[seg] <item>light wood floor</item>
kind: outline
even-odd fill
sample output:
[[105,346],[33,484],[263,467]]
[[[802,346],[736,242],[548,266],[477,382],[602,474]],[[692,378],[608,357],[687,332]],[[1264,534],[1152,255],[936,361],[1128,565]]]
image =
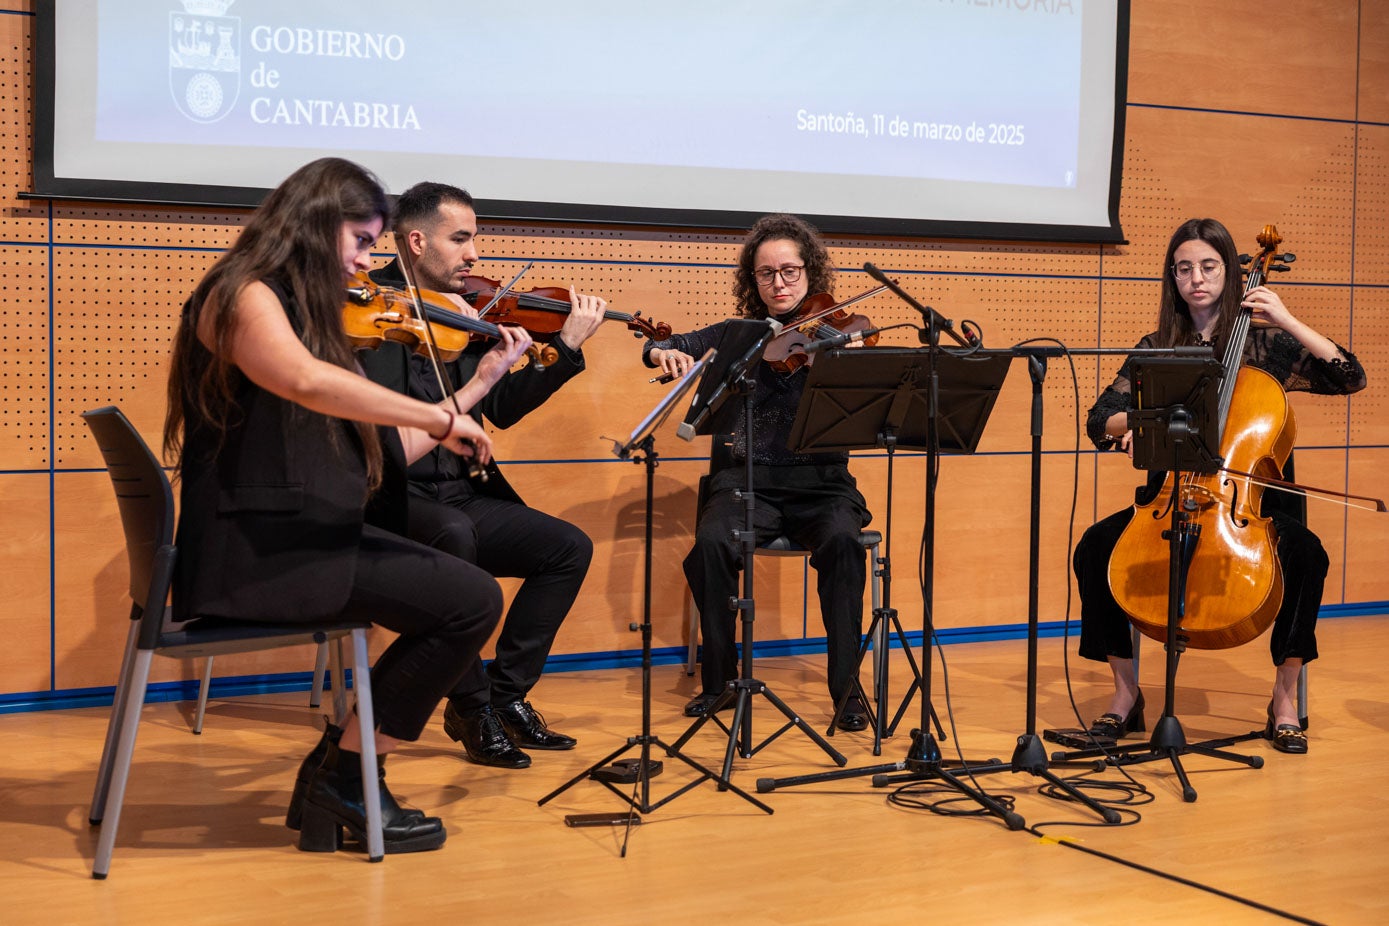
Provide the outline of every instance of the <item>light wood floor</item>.
[[[443,850],[367,864],[359,854],[299,854],[281,820],[297,763],[316,737],[302,694],[214,702],[202,737],[187,732],[186,705],[151,705],[146,710],[110,879],[88,878],[96,837],[85,820],[107,712],[99,709],[0,715],[4,757],[0,780],[0,920],[8,924],[421,922],[615,924],[708,922],[769,923],[1264,923],[1279,919],[1216,890],[1327,924],[1389,922],[1389,857],[1382,840],[1389,822],[1385,767],[1389,712],[1382,654],[1389,650],[1389,619],[1345,618],[1322,622],[1322,659],[1312,667],[1311,754],[1301,758],[1276,753],[1261,739],[1238,747],[1268,760],[1259,770],[1194,756],[1185,760],[1199,800],[1185,804],[1167,761],[1136,766],[1130,774],[1153,794],[1133,826],[1099,827],[1089,811],[1042,797],[1029,773],[981,777],[990,794],[1011,796],[1030,828],[1011,833],[996,818],[952,818],[892,804],[864,777],[767,793],[772,817],[707,782],[647,817],[620,858],[621,829],[565,827],[566,813],[622,810],[619,799],[587,779],[541,809],[536,799],[640,733],[640,673],[636,669],[547,675],[532,696],[554,727],[581,738],[573,753],[544,754],[526,771],[483,769],[461,761],[437,722],[389,765],[393,790],[445,819],[450,838]],[[1025,730],[1025,645],[1022,641],[948,646],[949,712],[939,660],[933,677],[937,705],[972,758],[1011,757],[1016,736]],[[1177,711],[1190,741],[1259,727],[1272,675],[1263,640],[1235,651],[1189,653],[1180,672]],[[820,658],[784,658],[760,664],[757,675],[819,729],[829,720]],[[753,790],[756,780],[831,769],[814,744],[793,731],[750,759],[736,760],[733,783]],[[1073,726],[1062,669],[1061,640],[1042,640],[1038,728]],[[695,686],[677,666],[654,670],[653,732],[672,743],[687,727],[677,710]],[[867,734],[834,736],[853,769],[902,759],[908,742],[899,734],[874,758]],[[1071,660],[1080,709],[1087,720],[1100,710],[1104,668]],[[1152,722],[1160,712],[1162,659],[1150,644],[1142,669]],[[727,739],[710,726],[687,746],[690,757],[718,767]],[[657,799],[689,776],[669,759],[652,792]],[[759,729],[770,730],[775,712],[759,698],[754,713]]]

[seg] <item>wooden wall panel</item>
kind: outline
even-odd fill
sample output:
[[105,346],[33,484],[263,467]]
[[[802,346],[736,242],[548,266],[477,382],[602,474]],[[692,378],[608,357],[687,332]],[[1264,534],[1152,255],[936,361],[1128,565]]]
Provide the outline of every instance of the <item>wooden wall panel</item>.
[[1154,276],[1158,270],[1169,238],[1178,223],[1190,217],[1213,216],[1225,223],[1241,252],[1257,251],[1256,235],[1265,224],[1275,224],[1285,241],[1282,250],[1293,251],[1299,260],[1286,278],[1299,282],[1347,282],[1350,276],[1353,198],[1356,149],[1353,124],[1164,109],[1129,109],[1129,159],[1148,161],[1159,180],[1150,192],[1170,207],[1138,214],[1131,222],[1125,213],[1125,233],[1132,243],[1105,262],[1106,274]]
[[5,280],[0,292],[0,320],[6,335],[5,358],[0,368],[0,470],[40,469],[48,466],[49,416],[48,372],[49,360],[48,252],[45,248],[28,246],[0,246],[0,279]]
[[1385,94],[1385,87],[1389,86],[1389,0],[1361,0],[1359,21],[1358,96],[1357,118],[1364,121],[1384,124],[1389,123],[1389,94]]
[[1354,296],[1354,327],[1351,347],[1367,371],[1367,389],[1351,399],[1349,417],[1349,441],[1356,446],[1389,446],[1389,394],[1383,385],[1389,377],[1389,287],[1357,287]]
[[31,0],[10,1],[0,11],[0,158],[0,231],[0,242],[42,242],[47,238],[49,207],[47,203],[19,199],[18,193],[32,189],[32,153],[31,136],[33,123],[31,82],[33,51],[32,17],[25,15],[32,8]]
[[[1356,282],[1361,285],[1389,286],[1389,124],[1383,125],[1361,125],[1357,127],[1358,137],[1355,194],[1355,244],[1353,256]],[[1389,26],[1385,30],[1389,35]]]
[[[1121,220],[1128,242],[1111,246],[830,236],[841,296],[871,287],[861,264],[871,260],[948,318],[975,320],[992,349],[1039,337],[1078,347],[1128,348],[1154,325],[1166,238],[1185,218],[1210,214],[1226,222],[1244,251],[1265,222],[1276,224],[1299,261],[1275,282],[1294,313],[1358,353],[1369,371],[1371,387],[1351,400],[1294,395],[1301,436],[1299,472],[1306,481],[1381,495],[1389,428],[1383,383],[1389,368],[1389,1],[1334,0],[1290,26],[1253,0],[1222,4],[1138,0],[1134,4]],[[21,200],[31,183],[32,3],[10,1],[0,20],[0,316],[12,332],[6,364],[0,365],[0,503],[6,506],[4,548],[20,566],[5,579],[7,652],[0,660],[0,694],[110,685],[125,619],[125,564],[109,485],[79,414],[87,408],[119,403],[153,447],[159,444],[169,343],[181,301],[246,220],[244,211]],[[521,425],[493,435],[508,477],[533,505],[581,526],[595,541],[595,564],[555,647],[556,654],[632,653],[641,642],[627,625],[640,618],[644,469],[612,458],[610,439],[625,436],[664,393],[640,361],[641,342],[617,325],[607,325],[585,349],[588,370]],[[504,280],[535,259],[520,288],[568,283],[605,295],[613,307],[689,330],[727,317],[740,234],[714,230],[547,225],[482,220],[480,274]],[[1015,361],[975,456],[945,459],[937,497],[935,616],[942,629],[1020,623],[1026,618],[1031,383]],[[1044,414],[1040,617],[1059,620],[1067,605],[1069,542],[1092,521],[1130,503],[1139,475],[1121,454],[1072,453],[1083,415],[1122,360],[1088,356],[1050,361],[1042,393]],[[691,607],[680,564],[690,545],[697,479],[707,466],[708,440],[678,441],[671,421],[657,434],[653,622],[656,647],[683,646]],[[1333,559],[1327,602],[1389,601],[1389,549],[1384,516],[1313,506],[1313,523]],[[925,504],[923,457],[903,451],[894,467],[893,602],[909,631],[920,627],[922,601],[916,560]],[[823,636],[813,582],[802,558],[758,558],[758,641]],[[863,450],[851,463],[881,530],[887,528],[886,454]],[[220,676],[307,671],[311,653],[298,651],[219,660]],[[914,309],[883,294],[861,308],[877,325],[920,322]],[[159,679],[193,677],[194,666],[165,664]],[[885,333],[883,344],[914,345],[913,331]],[[1069,520],[1073,484],[1078,494],[1074,533]],[[387,235],[377,256],[384,263],[394,246]],[[57,564],[50,602],[49,557]]]
[[0,556],[6,567],[0,574],[0,638],[5,642],[0,648],[0,695],[19,692],[43,692],[50,688],[51,619],[50,576],[49,480],[46,473],[0,474],[0,510],[4,511],[3,527],[0,531]]
[[1359,0],[1332,0],[1302,9],[1300,15],[1254,0],[1239,0],[1215,4],[1194,0],[1136,0],[1132,3],[1129,99],[1135,103],[1268,113],[1272,112],[1327,119],[1355,119],[1356,59],[1349,51],[1357,46],[1357,29],[1377,4],[1367,4],[1363,15]]
[[[1333,570],[1342,568],[1345,574],[1344,601],[1383,601],[1389,598],[1385,574],[1387,566],[1381,551],[1389,547],[1389,515],[1352,509],[1347,511],[1343,545],[1344,557],[1333,560]],[[1384,498],[1389,492],[1385,474],[1389,472],[1389,448],[1379,446],[1349,450],[1348,491]]]
[[101,467],[101,459],[79,416],[84,410],[113,404],[120,406],[158,455],[164,416],[169,353],[180,307],[191,286],[217,256],[214,252],[62,247],[55,252],[53,375],[55,460],[60,467]]

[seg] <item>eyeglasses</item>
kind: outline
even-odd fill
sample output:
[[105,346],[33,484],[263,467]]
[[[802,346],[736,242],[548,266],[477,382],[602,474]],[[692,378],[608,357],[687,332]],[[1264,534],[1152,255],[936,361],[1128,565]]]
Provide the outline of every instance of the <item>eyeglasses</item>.
[[1180,262],[1172,266],[1174,277],[1179,280],[1188,280],[1192,275],[1194,270],[1198,267],[1204,279],[1212,279],[1223,275],[1225,267],[1223,262],[1218,260],[1205,260],[1195,264],[1188,262]]
[[753,276],[760,286],[767,286],[772,285],[776,277],[780,276],[783,282],[788,285],[795,284],[799,280],[804,269],[804,265],[789,265],[775,269],[764,269],[753,272]]

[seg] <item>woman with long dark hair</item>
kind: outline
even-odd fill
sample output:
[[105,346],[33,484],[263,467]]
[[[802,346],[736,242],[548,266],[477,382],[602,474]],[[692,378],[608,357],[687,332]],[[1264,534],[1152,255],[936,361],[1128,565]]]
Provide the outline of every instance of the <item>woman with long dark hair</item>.
[[[471,418],[375,385],[361,375],[341,322],[345,283],[370,267],[370,251],[391,216],[381,184],[361,166],[327,157],[294,171],[256,210],[232,247],[209,270],[185,305],[174,346],[164,443],[180,478],[181,508],[173,602],[177,620],[205,617],[290,622],[343,618],[375,622],[400,634],[379,658],[371,677],[378,731],[359,730],[355,716],[305,760],[288,821],[301,826],[300,849],[332,852],[343,827],[364,840],[363,786],[359,753],[362,737],[374,735],[378,757],[418,737],[438,702],[486,640],[502,609],[496,580],[469,564],[362,522],[369,494],[401,477],[404,465],[440,443],[484,463],[491,452],[488,438]],[[387,853],[438,848],[446,837],[441,820],[399,807],[384,784],[384,766],[376,783],[382,798]],[[475,403],[523,351],[529,338],[508,331],[458,395],[463,408]]]
[[[1253,323],[1244,346],[1242,363],[1268,372],[1284,389],[1343,396],[1365,388],[1365,371],[1353,355],[1293,316],[1276,293],[1261,285],[1244,293],[1237,252],[1228,230],[1218,221],[1208,218],[1185,221],[1172,235],[1164,257],[1158,330],[1141,339],[1138,348],[1214,345],[1218,357],[1227,344],[1241,306],[1251,309]],[[1277,506],[1283,493],[1269,492],[1264,494],[1263,515],[1272,519],[1277,537],[1276,551],[1284,576],[1284,598],[1273,625],[1269,646],[1276,671],[1265,731],[1275,749],[1289,753],[1306,753],[1308,744],[1296,710],[1296,683],[1303,665],[1318,657],[1315,626],[1329,560],[1318,538],[1299,520]],[[1082,604],[1080,656],[1110,664],[1115,690],[1108,709],[1089,729],[1093,735],[1115,738],[1145,729],[1143,696],[1137,683],[1128,618],[1113,596],[1108,577],[1110,555],[1134,512],[1131,506],[1092,525],[1076,546],[1074,564]],[[1088,413],[1087,434],[1099,449],[1132,451],[1127,416],[1134,403],[1128,362]],[[1163,473],[1155,473],[1145,490],[1149,501],[1161,486]]]

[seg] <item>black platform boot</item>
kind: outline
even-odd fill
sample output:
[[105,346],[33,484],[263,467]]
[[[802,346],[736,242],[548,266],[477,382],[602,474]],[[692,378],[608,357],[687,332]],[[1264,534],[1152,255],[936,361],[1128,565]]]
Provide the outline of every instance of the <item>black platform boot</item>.
[[[333,852],[341,845],[340,835],[344,829],[361,845],[366,846],[366,824],[359,754],[340,749],[339,744],[329,741],[324,759],[318,770],[311,776],[303,802],[299,843],[300,851]],[[384,756],[378,755],[377,782],[380,796],[385,853],[389,854],[437,849],[445,843],[446,833],[440,818],[425,816],[418,811],[401,808],[385,784]]]
[[335,745],[340,742],[344,730],[330,723],[326,723],[323,735],[311,751],[303,760],[298,770],[292,796],[286,813],[285,826],[296,831],[301,828],[302,806],[312,777],[322,765],[330,743]]
[[[303,805],[313,775],[323,764],[330,743],[334,745],[339,744],[344,730],[330,722],[325,725],[324,733],[313,749],[300,764],[290,803],[286,813],[285,825],[292,830],[300,831]],[[406,814],[422,818],[426,815],[420,810],[411,808],[402,810]]]

